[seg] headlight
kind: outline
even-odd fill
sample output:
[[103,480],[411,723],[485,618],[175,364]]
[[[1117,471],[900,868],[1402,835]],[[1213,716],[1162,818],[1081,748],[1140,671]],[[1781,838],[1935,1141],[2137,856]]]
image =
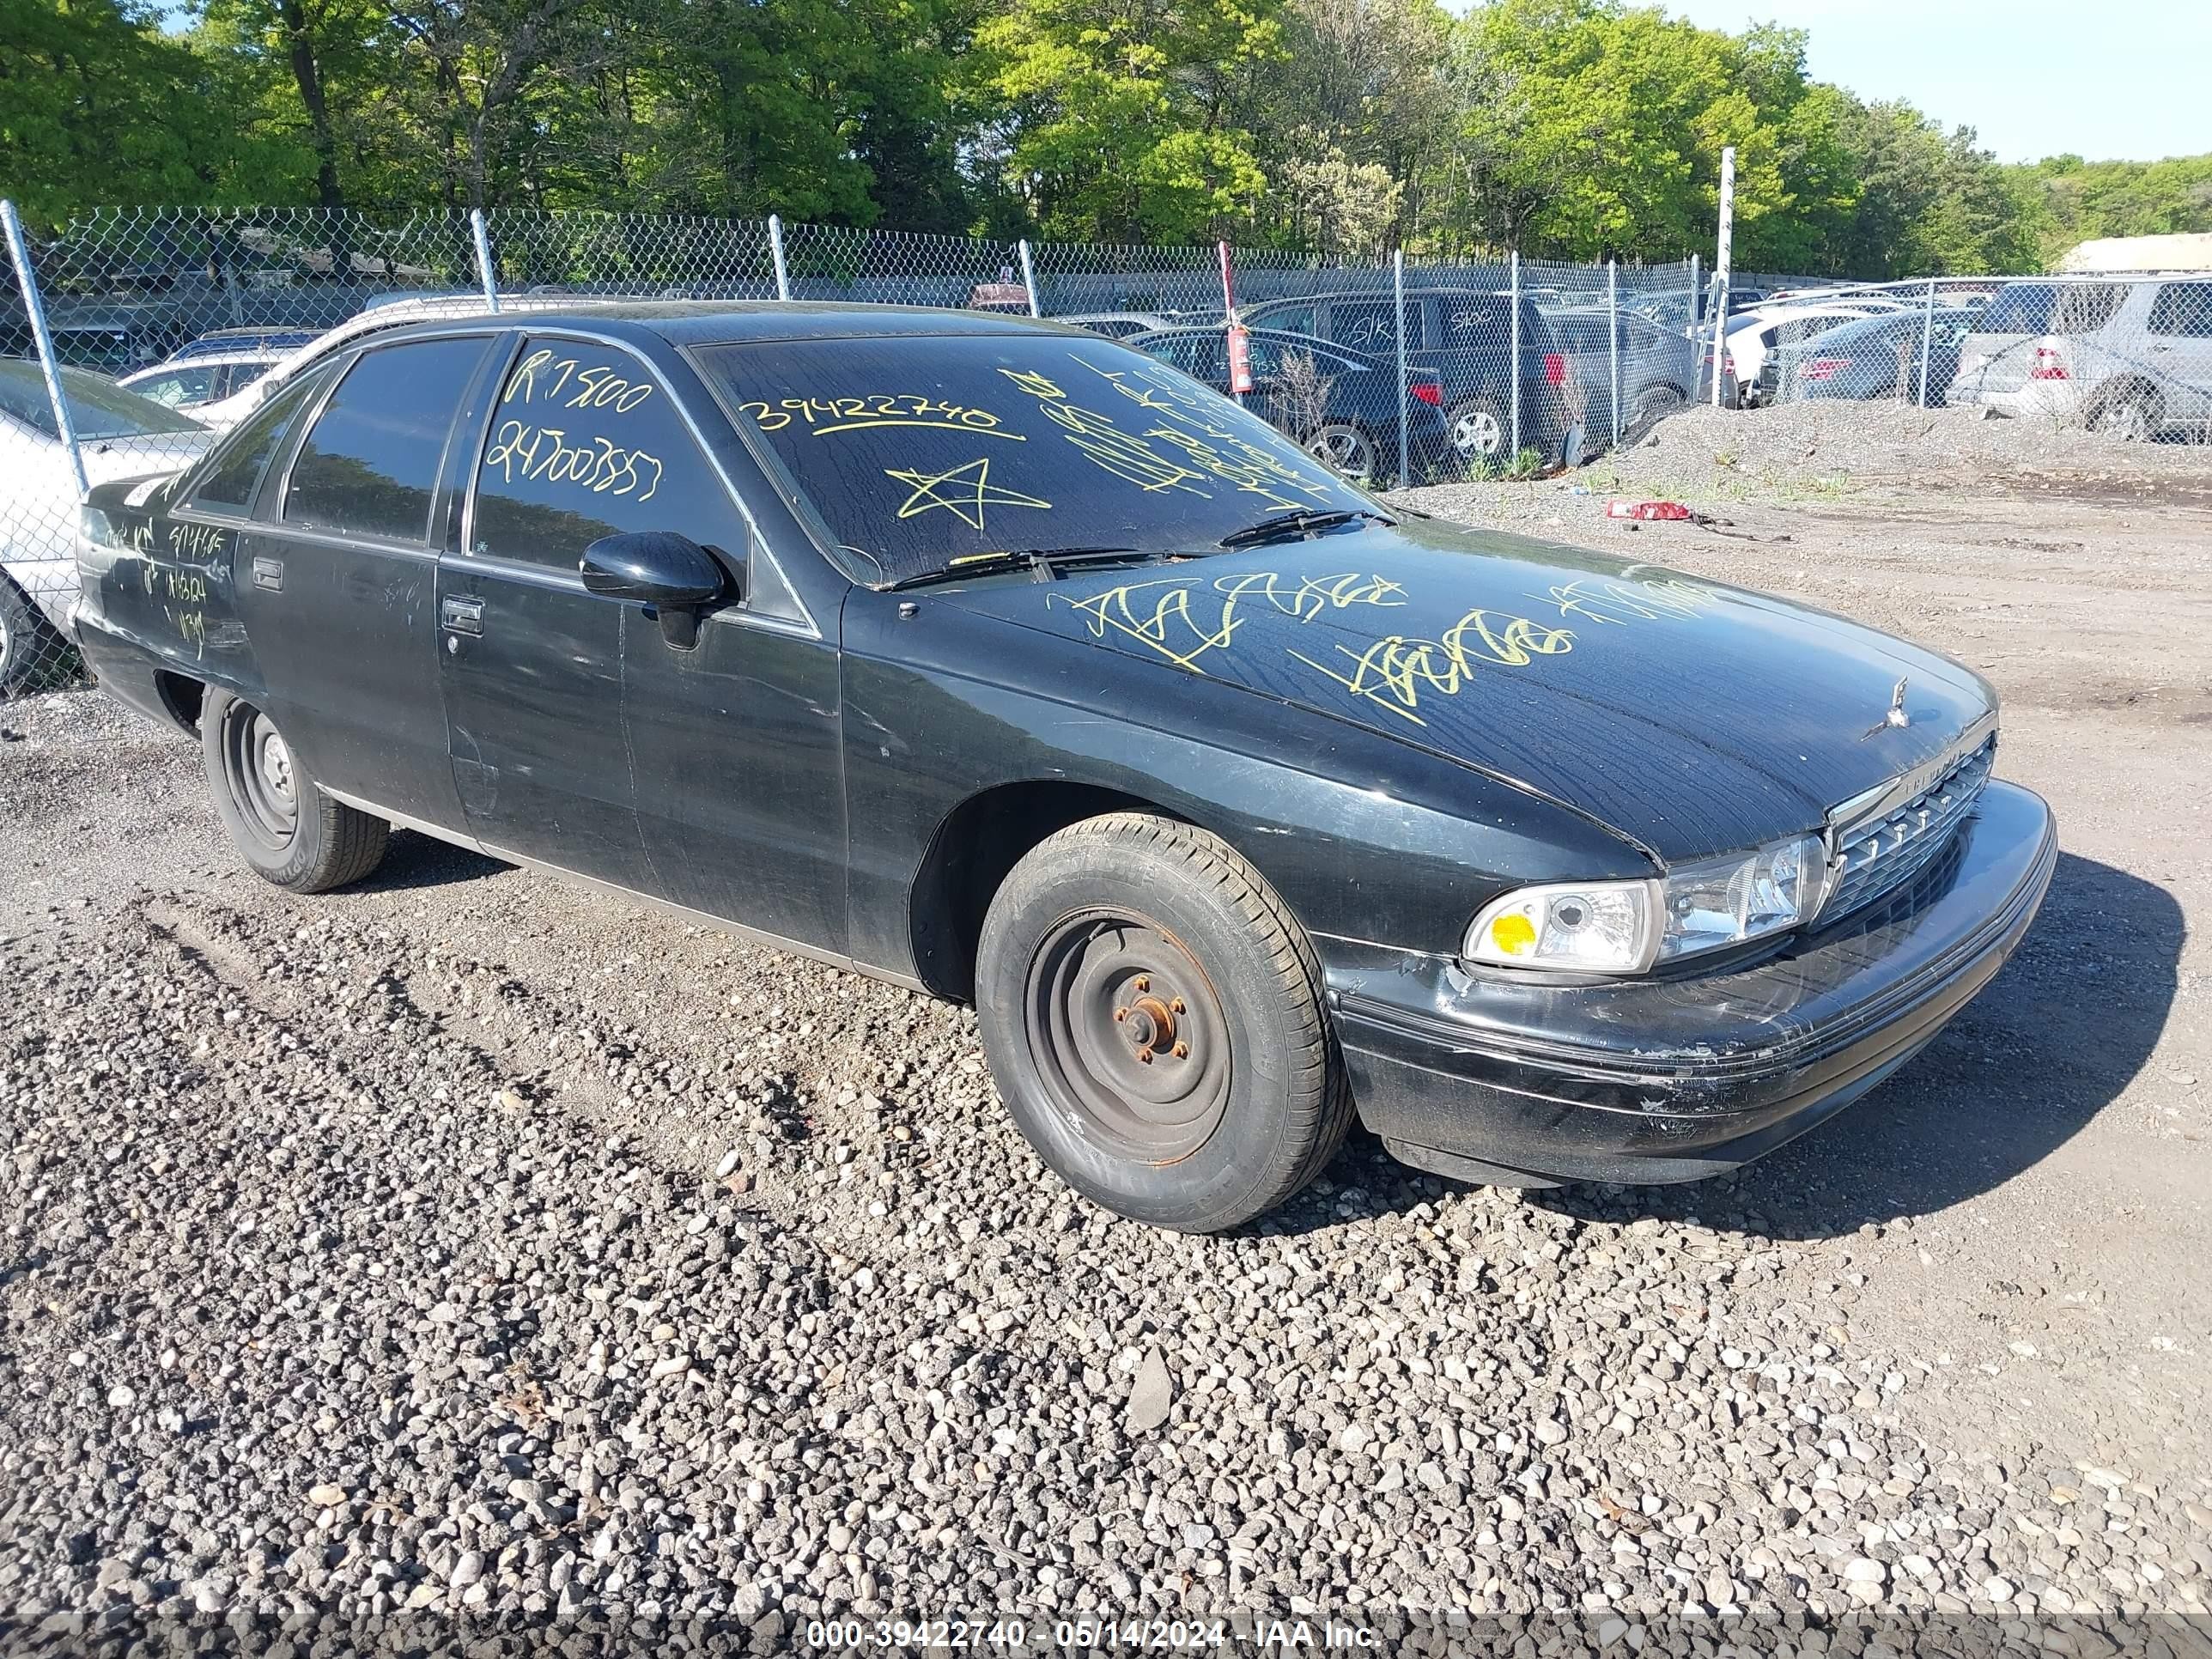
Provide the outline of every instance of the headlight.
[[105,547],[112,544],[112,530],[109,519],[102,510],[88,505],[81,505],[79,509],[80,532],[83,540],[92,547]]
[[1661,879],[1552,884],[1523,888],[1504,896],[1485,908],[1468,931],[1462,954],[1483,963],[1603,973],[1642,973],[1660,962],[1736,945],[1796,927],[1817,913],[1826,877],[1825,847],[1820,837],[1808,836],[1769,845],[1750,854],[1730,855],[1679,868]]

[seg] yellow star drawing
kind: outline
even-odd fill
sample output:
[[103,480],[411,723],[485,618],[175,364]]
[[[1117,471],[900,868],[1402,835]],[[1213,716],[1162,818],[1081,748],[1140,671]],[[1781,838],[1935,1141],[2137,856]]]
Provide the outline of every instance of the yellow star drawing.
[[994,505],[1049,509],[1053,503],[1025,494],[989,484],[990,459],[983,458],[935,475],[907,470],[885,469],[887,476],[914,487],[897,511],[902,520],[935,507],[945,507],[975,531],[984,529],[986,505]]

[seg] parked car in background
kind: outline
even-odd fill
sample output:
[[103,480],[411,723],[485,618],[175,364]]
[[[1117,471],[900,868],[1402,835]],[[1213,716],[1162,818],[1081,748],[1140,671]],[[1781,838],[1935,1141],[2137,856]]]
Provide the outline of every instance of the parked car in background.
[[[1395,359],[1382,359],[1283,330],[1249,330],[1249,366],[1255,384],[1245,404],[1304,449],[1357,483],[1379,486],[1395,479],[1399,458],[1400,383]],[[1123,344],[1185,373],[1217,392],[1229,394],[1231,382],[1224,326],[1158,331],[1129,337]],[[1417,480],[1433,475],[1450,450],[1443,420],[1442,385],[1432,369],[1407,371],[1407,459]]]
[[1053,320],[1079,326],[1108,338],[1126,339],[1134,335],[1176,325],[1176,319],[1160,313],[1124,311],[1087,313],[1055,317]]
[[1921,400],[1923,343],[1926,343],[1927,406],[1942,405],[1954,374],[1961,344],[1977,313],[1963,307],[1901,312],[1843,323],[1806,341],[1778,348],[1766,356],[1757,401],[1761,404],[1808,398]]
[[222,353],[204,352],[194,356],[173,357],[170,361],[124,375],[118,383],[122,386],[166,407],[191,410],[244,392],[253,386],[289,354],[280,349],[246,349]]
[[[1983,310],[1962,343],[1950,397],[2016,417],[2040,417],[2087,427],[2133,440],[2212,434],[2212,279],[2197,278],[2090,283],[2021,284],[2000,295]],[[2039,335],[2014,332],[2036,322],[2045,325]]]
[[[2059,856],[2051,813],[2033,794],[1991,776],[1999,716],[1993,689],[1964,665],[1838,617],[1632,561],[1393,514],[1237,406],[1146,356],[1080,331],[969,313],[769,303],[476,315],[372,337],[282,390],[188,473],[98,488],[83,514],[79,639],[105,692],[199,742],[216,813],[250,869],[289,892],[313,893],[368,877],[395,825],[560,873],[931,994],[971,1002],[995,1091],[1044,1164],[1109,1211],[1191,1232],[1247,1224],[1320,1176],[1357,1115],[1399,1158],[1457,1178],[1517,1184],[1685,1182],[1733,1169],[1833,1116],[1931,1042],[2024,939]],[[932,1153],[957,1183],[963,1127],[946,1121]]]
[[[1569,365],[1570,377],[1583,389],[1586,430],[1596,439],[1612,435],[1613,379],[1617,356],[1620,386],[1620,434],[1625,440],[1644,433],[1659,420],[1693,402],[1709,398],[1713,349],[1710,337],[1698,337],[1663,326],[1635,313],[1601,307],[1555,309],[1545,313]],[[1726,376],[1723,386],[1723,402],[1735,401],[1733,376]]]
[[[382,295],[330,330],[313,336],[308,343],[289,352],[247,387],[194,408],[193,419],[215,430],[226,430],[257,410],[268,397],[333,354],[375,334],[424,319],[456,319],[487,313],[488,308],[482,295],[465,291],[438,295]],[[501,311],[523,314],[609,301],[552,295],[501,297]]]
[[[78,526],[77,490],[41,368],[34,361],[0,358],[0,691],[14,689],[64,654],[68,611],[79,592],[74,545]],[[172,471],[198,458],[216,435],[182,415],[120,388],[95,372],[64,367],[60,378],[88,478],[93,485],[118,477]]]
[[1796,300],[1756,308],[1739,319],[1731,317],[1724,337],[1731,368],[1746,402],[1755,402],[1766,355],[1778,347],[1801,343],[1842,325],[1871,316],[1893,314],[1906,309],[1901,302],[1876,296],[1830,301]]
[[[1462,464],[1511,460],[1514,438],[1514,306],[1511,293],[1454,288],[1422,288],[1406,290],[1407,363],[1435,374],[1442,387],[1447,428],[1455,459]],[[1367,292],[1331,294],[1269,301],[1239,310],[1247,325],[1304,335],[1379,357],[1395,356],[1401,310],[1393,296]],[[1560,459],[1571,423],[1562,394],[1568,365],[1534,299],[1525,294],[1520,299],[1519,444],[1550,460]]]

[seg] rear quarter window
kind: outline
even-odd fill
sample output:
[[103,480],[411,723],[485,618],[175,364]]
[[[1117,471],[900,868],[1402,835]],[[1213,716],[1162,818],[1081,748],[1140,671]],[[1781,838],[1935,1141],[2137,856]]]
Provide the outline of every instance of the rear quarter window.
[[185,498],[190,507],[228,514],[242,514],[250,509],[261,478],[303,407],[329,385],[327,371],[306,374],[280,391],[218,444],[205,459],[185,487]]

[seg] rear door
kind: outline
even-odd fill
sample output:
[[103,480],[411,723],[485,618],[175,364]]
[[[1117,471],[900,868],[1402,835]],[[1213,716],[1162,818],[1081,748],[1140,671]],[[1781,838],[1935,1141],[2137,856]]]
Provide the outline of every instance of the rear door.
[[491,339],[481,333],[404,342],[362,350],[342,368],[307,415],[252,533],[243,538],[233,562],[237,607],[264,684],[270,714],[308,775],[325,788],[403,816],[450,828],[457,819],[436,666],[436,555],[431,526],[453,432]]

